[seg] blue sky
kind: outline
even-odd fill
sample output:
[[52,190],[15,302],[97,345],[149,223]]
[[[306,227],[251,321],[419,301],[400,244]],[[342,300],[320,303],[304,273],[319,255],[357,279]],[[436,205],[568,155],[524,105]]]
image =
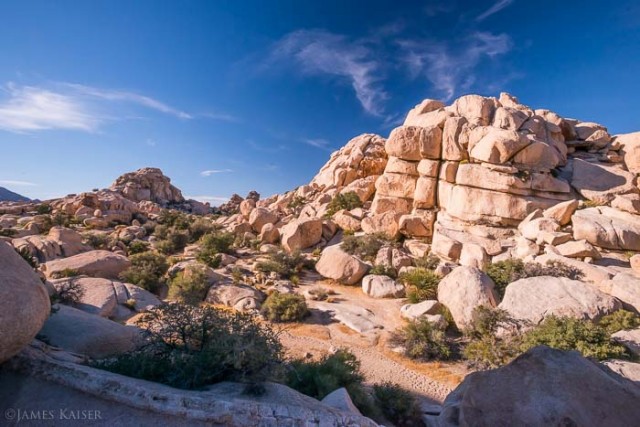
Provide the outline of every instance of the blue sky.
[[22,194],[43,199],[108,186],[121,173],[146,166],[160,167],[186,195],[219,204],[221,199],[255,189],[265,196],[306,183],[328,159],[329,153],[360,133],[371,132],[386,136],[412,106],[426,98],[448,100],[469,92],[495,96],[506,90],[535,108],[549,108],[564,116],[601,122],[614,134],[640,130],[640,5],[634,1],[526,1],[520,0],[450,1],[297,1],[38,1],[18,0],[0,2],[0,185]]

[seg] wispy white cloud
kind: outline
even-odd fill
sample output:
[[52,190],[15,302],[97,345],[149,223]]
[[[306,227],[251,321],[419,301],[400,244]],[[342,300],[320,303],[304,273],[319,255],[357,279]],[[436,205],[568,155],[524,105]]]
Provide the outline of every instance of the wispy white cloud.
[[384,109],[383,102],[388,98],[388,94],[383,90],[379,83],[381,79],[381,63],[375,58],[373,49],[360,40],[350,40],[345,36],[322,30],[298,30],[288,34],[273,45],[268,62],[288,60],[292,61],[306,73],[310,75],[328,75],[340,78],[350,83],[358,100],[366,112],[375,116],[382,116]]
[[93,132],[109,121],[131,118],[141,114],[130,114],[133,108],[140,110],[150,110],[185,120],[200,118],[233,122],[241,122],[237,117],[222,113],[191,114],[171,106],[154,98],[134,92],[116,89],[106,89],[65,82],[52,82],[39,86],[17,85],[11,81],[0,87],[0,130],[20,133],[56,129]]
[[229,201],[229,197],[220,196],[204,195],[189,195],[184,197],[187,199],[191,199],[199,201],[205,203],[212,203],[221,204],[226,202]]
[[215,174],[226,173],[230,173],[235,172],[231,169],[214,169],[210,170],[205,170],[199,173],[203,177],[208,177]]
[[172,107],[160,101],[150,97],[136,93],[127,91],[106,89],[101,89],[78,84],[64,83],[64,85],[74,90],[78,93],[92,97],[109,101],[117,101],[137,104],[144,107],[177,117],[181,119],[193,119],[192,115]]
[[32,182],[17,180],[0,180],[0,185],[22,186],[37,186],[38,184]]
[[474,19],[479,22],[484,20],[490,16],[501,11],[510,5],[515,1],[513,0],[498,0],[498,1],[491,6],[491,7],[481,14]]
[[332,150],[330,142],[324,139],[316,138],[318,139],[312,139],[306,138],[301,140],[304,142],[304,143],[317,148],[327,151],[334,151]]
[[489,32],[475,32],[457,42],[445,41],[411,40],[403,40],[398,42],[403,54],[403,60],[413,78],[423,76],[429,80],[445,101],[452,99],[460,89],[469,90],[476,81],[475,69],[484,59],[493,59],[511,50],[512,46],[511,38],[506,34],[493,34]]
[[235,116],[230,114],[220,113],[203,113],[198,116],[210,119],[219,121],[223,121],[233,123],[241,123],[242,121],[241,119]]
[[71,95],[55,92],[41,88],[29,86],[18,86],[10,82],[3,87],[2,91],[8,95],[8,99],[0,100],[0,129],[19,133],[51,129],[62,129],[88,131],[94,131],[101,122],[101,118],[90,112],[83,101]]

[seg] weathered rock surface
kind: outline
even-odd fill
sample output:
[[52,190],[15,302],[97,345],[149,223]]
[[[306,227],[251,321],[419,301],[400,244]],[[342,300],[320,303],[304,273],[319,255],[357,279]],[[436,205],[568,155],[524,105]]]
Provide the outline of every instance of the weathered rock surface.
[[0,364],[17,353],[34,338],[50,314],[50,304],[47,292],[38,276],[33,270],[15,251],[12,246],[0,240]]
[[398,283],[393,279],[384,275],[368,275],[363,277],[362,282],[362,288],[364,293],[374,298],[400,298],[404,296],[405,292],[404,286]]
[[214,284],[210,289],[206,297],[205,301],[212,304],[220,304],[241,311],[246,311],[257,310],[266,297],[262,292],[250,286],[244,285],[235,285],[226,283]]
[[462,330],[466,328],[472,320],[472,315],[475,308],[480,306],[495,307],[497,304],[498,298],[494,288],[494,283],[487,275],[477,268],[465,266],[461,266],[456,268],[443,279],[438,286],[438,301],[448,308],[458,328]]
[[285,226],[280,230],[282,246],[288,251],[291,252],[302,249],[308,248],[318,243],[322,238],[322,219],[308,219],[306,220],[297,220],[290,223]]
[[608,207],[604,206],[603,207],[589,208],[576,211],[572,218],[574,239],[579,240],[584,239],[593,245],[609,249],[640,251],[640,217]]
[[369,266],[356,257],[349,254],[342,250],[338,244],[324,249],[320,258],[316,264],[316,271],[324,277],[332,279],[344,284],[356,284],[365,275],[369,268]]
[[127,257],[107,251],[101,250],[95,250],[80,254],[67,258],[50,261],[42,265],[42,268],[47,277],[52,278],[65,270],[72,270],[83,275],[112,279],[117,279],[120,273],[130,266],[130,262]]
[[626,309],[640,313],[640,279],[634,275],[625,273],[619,273],[609,280],[604,280],[597,283],[598,288],[602,291],[620,300]]
[[144,201],[151,201],[162,205],[170,203],[179,203],[185,201],[179,189],[171,184],[171,180],[163,174],[161,170],[157,168],[144,168],[133,172],[127,173],[117,178],[110,188],[112,190],[120,193],[127,198],[135,202]]
[[580,319],[591,319],[596,320],[605,315],[613,312],[621,308],[620,302],[614,298],[598,290],[596,286],[579,281],[561,277],[541,276],[521,279],[512,283],[507,286],[503,300],[498,307],[507,311],[516,319],[525,320],[535,324],[542,322],[549,315],[574,317]]
[[57,305],[57,310],[45,323],[40,333],[51,344],[72,352],[86,355],[93,358],[103,358],[133,350],[140,341],[140,331],[137,327],[123,325],[96,315],[64,305]]
[[545,347],[536,347],[516,359],[508,365],[495,370],[472,373],[445,400],[442,412],[438,418],[438,426],[451,426],[479,425],[486,426],[519,425],[570,425],[577,426],[634,425],[640,417],[640,406],[636,405],[640,397],[640,388],[606,368],[583,357],[577,352],[556,350]]

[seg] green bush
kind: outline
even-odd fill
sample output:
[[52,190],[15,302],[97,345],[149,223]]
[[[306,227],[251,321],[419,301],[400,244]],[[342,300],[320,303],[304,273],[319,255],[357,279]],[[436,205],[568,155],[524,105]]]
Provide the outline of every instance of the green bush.
[[41,204],[37,205],[36,210],[37,214],[40,215],[50,214],[52,210],[52,207],[48,204],[42,203],[44,204]]
[[221,258],[220,254],[229,252],[234,240],[234,236],[230,233],[217,232],[205,234],[199,241],[200,246],[196,259],[212,268],[218,268],[221,262]]
[[83,243],[88,245],[95,249],[100,249],[104,250],[109,248],[112,244],[110,237],[107,234],[101,233],[88,232],[83,234]]
[[274,292],[268,296],[262,306],[261,312],[268,320],[276,322],[294,322],[302,320],[310,314],[304,297],[301,295],[290,293],[290,294]]
[[36,269],[39,267],[39,263],[36,257],[33,256],[31,252],[28,247],[24,247],[20,249],[15,249],[18,254],[34,269]]
[[139,254],[145,252],[149,250],[149,244],[146,242],[139,240],[133,240],[128,246],[127,251],[130,256],[132,255]]
[[369,270],[368,274],[375,275],[382,275],[387,276],[393,279],[397,279],[397,272],[395,268],[391,266],[387,266],[380,264],[381,265],[376,265]]
[[10,228],[4,228],[0,227],[0,236],[5,237],[11,237],[15,236],[18,232],[17,230]]
[[65,268],[65,269],[55,272],[51,274],[51,278],[55,279],[66,278],[74,277],[80,275],[80,273],[75,269]]
[[295,360],[291,362],[287,380],[288,386],[304,394],[320,400],[335,390],[342,387],[346,388],[355,405],[366,415],[373,412],[371,401],[362,385],[364,377],[360,370],[360,363],[352,353],[346,350],[339,350],[333,354],[325,356],[318,361]]
[[341,247],[347,253],[357,256],[366,261],[374,261],[379,250],[384,246],[389,244],[390,240],[385,235],[379,234],[369,234],[360,236],[350,235],[345,235],[342,242]]
[[330,217],[339,211],[344,209],[349,210],[357,208],[362,206],[362,202],[359,197],[355,192],[347,192],[343,194],[336,194],[328,205],[327,210],[325,216]]
[[192,222],[191,218],[188,214],[175,210],[163,209],[160,213],[158,217],[157,222],[168,227],[173,227],[179,230],[188,230]]
[[445,330],[431,323],[426,318],[417,318],[419,319],[409,321],[404,327],[394,333],[391,341],[403,346],[405,355],[413,359],[417,359],[425,361],[430,360],[446,360],[451,359],[454,355],[452,344],[446,339]]
[[146,329],[148,334],[147,344],[135,351],[95,363],[96,367],[124,375],[156,382],[183,389],[196,389],[222,381],[236,381],[253,385],[268,380],[277,380],[283,360],[283,350],[276,333],[249,314],[219,310],[209,306],[193,306],[176,303],[168,303],[152,309],[141,317],[137,324]]
[[204,300],[210,287],[207,276],[203,268],[191,268],[176,275],[171,281],[169,287],[169,298],[173,300],[192,305],[198,305]]
[[430,270],[435,270],[440,263],[440,259],[436,255],[432,254],[429,254],[414,261],[414,264],[416,267],[423,268]]
[[164,282],[163,278],[169,267],[166,256],[154,252],[148,251],[130,256],[131,266],[120,274],[120,278],[126,282],[134,284],[143,288],[151,292],[157,293]]
[[414,396],[409,392],[398,385],[390,382],[386,382],[381,384],[375,384],[373,387],[376,406],[380,408],[383,415],[397,427],[412,427],[423,426],[421,410]]
[[190,243],[196,242],[204,236],[208,234],[216,233],[219,228],[218,224],[213,224],[210,220],[203,218],[198,218],[190,224],[189,229],[190,239]]
[[294,251],[291,255],[284,252],[278,252],[269,254],[269,260],[256,263],[256,269],[261,272],[266,273],[276,272],[281,277],[286,278],[290,278],[301,273],[303,269],[310,269],[314,267],[314,261],[306,258],[298,251]]
[[[465,332],[470,341],[463,350],[463,356],[474,368],[485,369],[494,368],[504,365],[520,354],[520,336],[516,333],[520,324],[516,321],[504,310],[480,306],[474,310],[470,327]],[[498,329],[505,329],[505,333],[498,334]]]
[[438,286],[441,279],[441,277],[432,271],[424,268],[416,268],[401,274],[399,280],[405,285],[407,298],[412,303],[419,303],[419,302],[431,299],[436,299]]
[[587,320],[582,320],[566,317],[549,316],[538,326],[524,334],[520,351],[524,352],[536,346],[543,345],[562,350],[577,350],[585,357],[594,358],[600,360],[615,358],[628,358],[625,347],[610,340],[610,335],[605,328]]
[[566,277],[575,280],[579,280],[584,275],[581,271],[573,267],[567,265],[559,261],[548,261],[545,265],[534,262],[525,263],[519,259],[509,259],[504,261],[500,261],[489,265],[486,272],[489,277],[494,281],[496,290],[501,300],[504,296],[505,290],[508,284],[523,278],[543,276]]
[[640,316],[634,313],[624,310],[619,310],[602,318],[601,318],[598,324],[608,332],[606,333],[612,334],[624,330],[628,330],[635,329],[640,327]]

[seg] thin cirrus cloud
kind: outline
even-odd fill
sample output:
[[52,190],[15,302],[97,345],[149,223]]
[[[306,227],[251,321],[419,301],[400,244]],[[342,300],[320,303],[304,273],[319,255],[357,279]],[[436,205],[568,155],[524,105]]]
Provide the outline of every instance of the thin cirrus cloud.
[[481,14],[474,19],[478,22],[480,22],[504,9],[510,5],[515,1],[513,0],[498,0],[498,1],[491,6],[491,7]]
[[403,57],[402,59],[413,78],[424,77],[430,81],[435,89],[446,102],[451,99],[461,90],[469,90],[476,81],[475,68],[484,60],[494,60],[499,56],[505,54],[511,50],[512,46],[511,38],[506,34],[493,34],[489,32],[476,32],[456,42],[450,41],[404,40],[398,42]]
[[27,181],[15,180],[0,180],[0,185],[19,186],[37,186],[38,184],[31,182]]
[[361,40],[351,40],[345,36],[318,29],[308,30],[296,30],[286,35],[274,44],[269,55],[268,63],[290,61],[300,68],[303,73],[310,75],[330,75],[350,83],[358,100],[366,112],[375,116],[381,116],[384,111],[384,101],[388,98],[388,94],[381,88],[381,65],[374,55],[374,50]]
[[305,144],[327,151],[333,151],[333,150],[330,145],[330,142],[324,139],[319,138],[313,139],[307,138],[302,140]]
[[[117,114],[123,106],[136,107],[157,112],[183,120],[201,118],[231,122],[241,121],[234,116],[222,113],[191,114],[171,106],[154,98],[129,91],[106,89],[71,83],[59,82],[50,83],[46,87],[21,85],[10,82],[0,88],[0,130],[21,133],[56,129],[95,132],[106,122],[121,119]],[[2,98],[2,91],[7,95]]]
[[199,173],[203,177],[207,177],[211,176],[215,174],[226,173],[231,173],[234,171],[231,169],[214,169],[210,170],[205,170]]

